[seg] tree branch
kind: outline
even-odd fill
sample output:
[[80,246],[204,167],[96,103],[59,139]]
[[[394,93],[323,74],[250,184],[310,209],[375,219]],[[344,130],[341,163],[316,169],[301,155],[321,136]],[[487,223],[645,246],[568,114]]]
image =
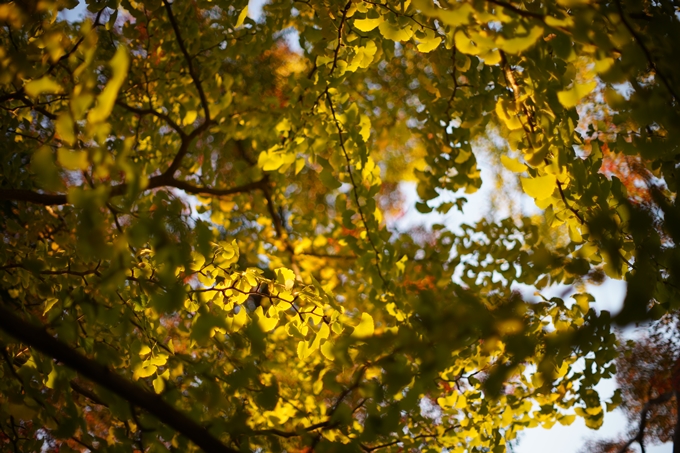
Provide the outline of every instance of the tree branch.
[[[192,441],[206,452],[211,453],[237,453],[238,451],[228,447],[206,429],[190,418],[167,403],[159,396],[145,389],[113,372],[105,366],[79,353],[61,341],[53,337],[42,328],[36,326],[18,316],[4,305],[0,305],[0,329],[9,335],[45,354],[63,363],[89,379],[127,401],[147,411],[172,428]],[[3,302],[7,295],[2,294]]]
[[173,14],[171,6],[167,0],[163,0],[164,5],[173,29],[181,51],[185,58],[188,66],[190,75],[197,89],[205,115],[205,123],[209,122],[211,118],[207,99],[199,78],[195,71],[193,64],[193,60],[186,48],[180,33],[179,27]]
[[163,113],[150,108],[146,109],[143,109],[131,106],[120,100],[116,100],[115,104],[127,110],[140,116],[151,115],[155,116],[163,120],[174,130],[183,138],[186,137],[186,134],[178,124],[167,115]]
[[648,411],[654,406],[668,402],[673,396],[675,392],[669,391],[651,400],[647,401],[643,407],[640,416],[640,421],[638,433],[635,437],[631,439],[619,449],[618,453],[625,453],[633,443],[638,442],[643,453],[645,452],[644,443],[644,436],[646,427]]
[[[224,189],[219,189],[210,187],[196,186],[190,183],[170,177],[166,174],[162,174],[149,178],[148,183],[144,190],[150,190],[165,187],[171,187],[179,189],[191,194],[198,195],[223,196],[249,192],[255,190],[261,190],[266,186],[267,178],[235,187]],[[21,201],[44,205],[64,205],[69,204],[66,194],[46,194],[24,189],[0,189],[0,200],[17,201]],[[128,188],[128,184],[124,183],[111,187],[109,198],[124,195]]]
[[673,88],[664,74],[659,71],[655,63],[650,50],[646,46],[643,42],[640,36],[634,29],[626,17],[620,0],[616,0],[617,7],[623,24],[643,51],[650,66],[654,71],[668,91],[672,96],[676,102],[680,102],[680,98]]

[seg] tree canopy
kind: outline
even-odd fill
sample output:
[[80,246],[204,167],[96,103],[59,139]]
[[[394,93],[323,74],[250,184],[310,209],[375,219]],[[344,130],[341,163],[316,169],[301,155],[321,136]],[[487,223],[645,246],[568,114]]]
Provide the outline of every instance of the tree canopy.
[[[87,0],[88,15],[80,21],[64,20],[64,12],[77,6],[76,0],[0,2],[0,388],[0,445],[4,451],[204,452],[505,451],[523,429],[582,419],[593,429],[621,402],[621,393],[602,401],[594,385],[616,373],[617,344],[615,326],[666,318],[680,306],[680,202],[677,198],[680,156],[680,21],[678,0],[469,0],[271,0],[254,16],[245,0]],[[401,187],[416,184],[419,212],[460,210],[483,182],[477,159],[484,138],[497,143],[497,158],[542,215],[523,213],[463,226],[399,229],[394,222],[404,208]],[[585,285],[606,277],[627,281],[627,294],[620,314],[594,310]],[[680,380],[666,373],[667,384],[624,391],[642,398],[672,398]],[[533,299],[517,288],[543,289],[559,284],[573,287],[570,296]]]

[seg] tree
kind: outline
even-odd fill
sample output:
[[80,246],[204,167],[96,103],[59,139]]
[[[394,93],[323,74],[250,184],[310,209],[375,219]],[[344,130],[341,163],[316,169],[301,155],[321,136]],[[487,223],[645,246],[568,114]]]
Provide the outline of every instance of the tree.
[[621,406],[629,421],[628,433],[614,440],[609,439],[589,442],[585,451],[592,452],[624,452],[631,451],[630,446],[637,442],[643,447],[648,444],[661,444],[674,441],[680,432],[678,428],[678,399],[672,397],[680,386],[678,321],[677,312],[672,315],[668,315],[651,325],[647,334],[640,339],[629,339],[623,344],[616,360],[617,372],[616,378],[621,396]]
[[[75,7],[74,1],[0,2],[0,70],[1,330],[0,443],[10,451],[392,451],[504,451],[523,428],[572,422],[579,415],[594,429],[619,401],[602,402],[593,386],[615,373],[616,343],[613,327],[660,317],[678,310],[678,242],[677,169],[680,126],[676,63],[680,33],[676,2],[558,0],[554,2],[488,0],[467,2],[271,1],[254,21],[245,1],[88,1],[89,17],[79,22],[62,21],[58,12]],[[474,151],[476,141],[490,135],[506,147],[501,159],[545,216],[480,222],[455,232],[437,224],[429,231],[394,231],[387,217],[401,208],[400,183],[416,180],[420,212],[459,210],[482,182]],[[629,282],[623,311],[615,316],[593,310],[583,285],[604,275]],[[613,120],[605,135],[579,132],[578,105],[605,105]],[[524,300],[515,283],[541,288],[558,283],[575,286],[571,299]],[[601,169],[605,154],[630,156],[642,176],[624,181]],[[643,204],[627,193],[641,183],[649,195]],[[442,192],[456,193],[456,202],[439,202]],[[299,38],[299,49],[290,48],[285,36]]]

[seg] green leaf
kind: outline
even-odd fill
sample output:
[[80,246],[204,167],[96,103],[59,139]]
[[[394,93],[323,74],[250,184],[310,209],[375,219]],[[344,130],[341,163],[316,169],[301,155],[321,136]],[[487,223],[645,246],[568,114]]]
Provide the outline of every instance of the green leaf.
[[322,183],[328,188],[332,190],[338,189],[342,185],[333,175],[329,169],[325,168],[319,173],[319,177]]

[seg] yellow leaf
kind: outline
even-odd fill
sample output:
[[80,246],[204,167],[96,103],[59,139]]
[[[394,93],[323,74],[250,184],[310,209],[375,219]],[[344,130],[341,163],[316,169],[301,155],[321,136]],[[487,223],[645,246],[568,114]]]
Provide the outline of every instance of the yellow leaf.
[[326,359],[333,361],[335,358],[333,351],[334,342],[330,341],[326,341],[320,348],[321,353],[323,354]]
[[371,123],[370,119],[367,115],[361,114],[359,123],[360,127],[360,135],[362,138],[365,143],[369,138],[370,136]]
[[493,50],[480,55],[486,65],[491,66],[498,65],[501,61],[501,55],[499,51],[497,50]]
[[458,50],[464,54],[475,55],[479,54],[479,49],[476,44],[472,42],[472,41],[462,30],[458,30],[454,36],[455,45]]
[[133,374],[133,380],[137,380],[140,378],[145,378],[150,376],[156,372],[157,368],[155,365],[145,366],[143,364],[139,364],[136,368]]
[[73,120],[71,116],[68,112],[61,112],[58,116],[55,122],[56,131],[62,141],[72,147],[75,143],[76,139],[74,128],[74,124]]
[[550,16],[546,16],[544,20],[545,24],[552,27],[570,27],[574,25],[573,19],[568,16],[563,19],[558,19],[554,17]]
[[195,110],[189,110],[187,112],[183,122],[184,122],[185,126],[193,123],[197,117],[197,111]]
[[166,364],[167,362],[167,358],[168,356],[164,354],[158,354],[148,360],[148,363],[152,365],[158,366],[162,366]]
[[469,17],[472,12],[474,12],[474,9],[471,4],[465,2],[462,6],[454,10],[447,10],[439,9],[436,14],[439,18],[444,24],[449,25],[455,27],[469,23]]
[[571,425],[575,420],[575,415],[564,415],[558,419],[559,423],[566,426]]
[[497,39],[496,44],[503,50],[508,53],[517,54],[533,46],[543,34],[543,28],[539,26],[534,26],[531,30],[528,35],[525,36],[508,39],[501,37]]
[[580,100],[594,90],[597,85],[596,81],[592,81],[584,84],[580,84],[574,83],[572,88],[567,90],[561,91],[557,93],[559,102],[566,108],[572,108],[576,106]]
[[304,360],[308,356],[307,351],[308,347],[307,346],[307,342],[303,340],[301,340],[298,344],[297,350],[297,354],[300,360]]
[[47,299],[45,303],[45,309],[43,313],[44,316],[56,303],[57,303],[59,299],[55,298],[49,298],[51,299]]
[[139,355],[141,357],[148,355],[151,351],[151,348],[147,345],[144,345],[140,348]]
[[59,148],[57,151],[57,160],[61,166],[68,170],[83,170],[88,168],[89,164],[88,159],[88,155],[86,151],[73,151],[63,148]]
[[254,317],[256,318],[258,325],[263,332],[268,332],[274,329],[278,323],[278,318],[272,318],[265,316],[263,310],[262,306],[258,306],[254,313]]
[[321,327],[315,336],[311,344],[306,346],[304,354],[304,358],[306,358],[319,349],[321,345],[321,341],[327,339],[330,333],[330,329],[326,323],[322,323]]
[[353,23],[354,27],[363,32],[367,32],[371,31],[380,25],[381,22],[383,22],[383,17],[372,19],[356,19]]
[[509,170],[516,173],[520,173],[526,171],[528,167],[520,162],[516,159],[503,155],[501,158],[501,162],[504,167]]
[[[517,115],[514,111],[513,101],[508,100],[504,98],[498,100],[495,111],[497,115],[505,124],[508,129],[513,130],[517,130],[522,128],[522,124]],[[513,109],[509,112],[508,111],[509,109]]]
[[406,41],[410,39],[413,33],[410,27],[400,28],[397,26],[385,21],[384,21],[379,24],[379,29],[381,34],[387,39],[395,41]]
[[600,74],[605,72],[609,70],[614,63],[614,59],[609,57],[608,57],[601,60],[596,60],[595,63],[594,71]]
[[56,371],[56,368],[53,368],[51,372],[49,374],[47,380],[45,384],[47,388],[54,389],[54,385],[57,377],[58,375]]
[[305,164],[305,159],[303,158],[298,158],[295,163],[295,175],[299,174],[302,169],[304,168]]
[[275,272],[277,277],[277,281],[284,286],[289,290],[293,288],[295,281],[295,274],[292,270],[285,268],[278,268]]
[[162,393],[165,387],[165,383],[164,379],[160,376],[158,376],[154,379],[153,384],[153,386],[156,393],[158,394]]
[[[239,307],[239,312],[232,317],[227,317],[225,321],[228,329],[231,332],[235,332],[241,329],[246,323],[248,318],[247,319],[246,311],[243,307]],[[245,296],[247,300],[247,295],[245,295]]]
[[569,228],[569,235],[571,240],[576,243],[579,243],[583,241],[582,236],[579,230],[574,226],[570,225]]
[[589,2],[589,0],[557,0],[558,4],[568,8],[587,5]]
[[235,25],[235,28],[241,27],[243,24],[248,14],[248,7],[246,4],[246,7],[242,10],[237,19],[237,21]]
[[421,40],[417,47],[420,52],[427,53],[435,49],[441,44],[442,38],[440,37],[434,37],[436,38]]
[[542,200],[548,198],[554,191],[556,184],[556,176],[552,175],[541,176],[543,177],[529,178],[521,178],[521,182],[524,192],[537,200]]
[[364,338],[372,336],[374,332],[374,322],[372,316],[367,313],[362,313],[360,323],[355,327],[353,332],[351,336],[355,338]]
[[118,93],[127,75],[129,64],[129,56],[126,49],[123,45],[119,45],[118,49],[109,63],[112,70],[112,75],[107,84],[97,98],[97,105],[88,114],[87,118],[89,122],[96,123],[101,122],[107,119],[111,113]]
[[39,79],[31,81],[24,86],[24,90],[28,96],[34,98],[42,94],[50,94],[61,93],[63,90],[62,86],[57,82],[48,76],[45,76]]

